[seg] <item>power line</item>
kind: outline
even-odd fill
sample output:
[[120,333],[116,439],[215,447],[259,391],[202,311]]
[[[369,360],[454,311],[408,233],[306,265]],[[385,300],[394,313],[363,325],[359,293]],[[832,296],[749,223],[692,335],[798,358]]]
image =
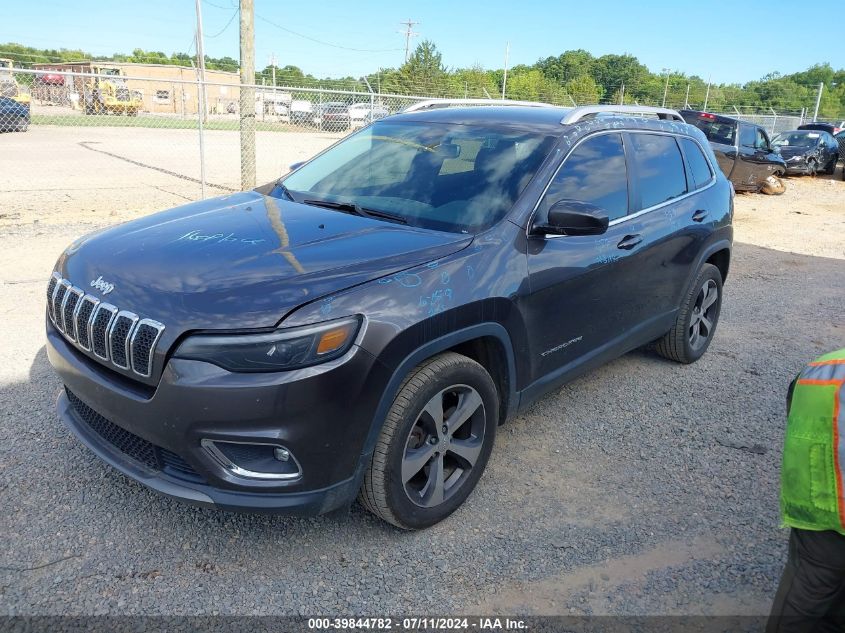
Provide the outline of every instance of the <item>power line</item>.
[[262,21],[283,31],[304,39],[317,43],[322,45],[349,51],[358,52],[374,53],[393,52],[400,50],[396,48],[390,49],[364,49],[344,46],[328,42],[302,34],[282,26],[256,13],[255,17]]
[[228,28],[232,23],[234,19],[238,14],[239,10],[235,9],[230,18],[222,29],[216,33],[212,35],[205,35],[206,38],[215,38],[223,34]]

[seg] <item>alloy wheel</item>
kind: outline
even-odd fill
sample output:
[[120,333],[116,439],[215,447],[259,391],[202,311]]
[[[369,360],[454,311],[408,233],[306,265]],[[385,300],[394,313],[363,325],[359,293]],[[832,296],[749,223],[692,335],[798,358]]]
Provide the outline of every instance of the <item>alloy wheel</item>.
[[715,281],[711,279],[707,279],[698,292],[691,316],[689,330],[689,339],[690,347],[694,350],[698,350],[705,344],[713,333],[718,307],[719,291]]
[[464,483],[481,455],[487,423],[485,409],[481,395],[474,388],[467,385],[453,385],[438,392],[424,406],[410,432],[406,441],[401,470],[401,478],[406,495],[416,505],[429,508],[439,505],[453,496]]

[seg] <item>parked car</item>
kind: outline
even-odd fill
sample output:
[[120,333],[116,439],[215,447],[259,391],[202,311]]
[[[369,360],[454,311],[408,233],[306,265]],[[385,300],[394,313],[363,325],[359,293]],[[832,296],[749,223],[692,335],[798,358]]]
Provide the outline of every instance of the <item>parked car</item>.
[[313,111],[312,123],[320,129],[326,131],[331,131],[335,132],[348,130],[351,125],[351,120],[347,105],[341,102],[328,102],[317,105]]
[[773,140],[773,145],[778,148],[787,165],[787,174],[800,174],[815,175],[819,170],[827,174],[834,174],[839,157],[839,146],[837,140],[829,133],[810,129],[806,130],[799,129],[778,134]]
[[841,124],[830,123],[826,122],[812,122],[814,123],[803,124],[798,126],[797,130],[808,130],[823,131],[832,135],[836,134],[842,130]]
[[4,97],[0,96],[0,131],[12,131],[23,132],[27,131],[30,121],[30,109],[28,105],[20,103],[8,97]]
[[775,180],[786,173],[786,165],[782,157],[771,147],[768,135],[762,127],[732,118],[705,112],[681,109],[680,113],[686,121],[700,129],[710,142],[722,171],[738,191],[774,193],[782,193],[784,189],[782,184]]
[[290,106],[290,121],[292,124],[303,125],[311,125],[313,117],[313,104],[307,100],[292,100]]
[[[357,498],[377,516],[405,529],[425,528],[446,517],[462,504],[482,476],[499,425],[552,389],[628,351],[655,341],[658,354],[685,364],[703,356],[716,331],[731,256],[733,192],[703,134],[673,111],[630,107],[461,107],[426,110],[384,118],[339,142],[273,184],[141,218],[77,240],[59,258],[47,287],[46,354],[64,384],[56,405],[60,417],[94,453],[126,475],[166,495],[197,504],[239,510],[313,514],[344,507]],[[621,108],[627,113],[657,114],[670,120],[633,116],[594,116]]]
[[844,130],[834,135],[837,140],[839,148],[839,159],[845,161],[845,130]]
[[382,105],[366,103],[358,103],[349,106],[348,111],[352,125],[364,125],[385,117],[389,115],[388,109]]

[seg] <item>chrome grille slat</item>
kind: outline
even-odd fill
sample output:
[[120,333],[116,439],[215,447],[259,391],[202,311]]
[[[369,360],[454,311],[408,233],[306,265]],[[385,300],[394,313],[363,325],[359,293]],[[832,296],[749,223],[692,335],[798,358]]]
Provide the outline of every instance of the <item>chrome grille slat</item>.
[[164,324],[150,318],[141,318],[136,314],[100,300],[95,294],[88,294],[65,279],[58,272],[53,272],[46,288],[48,317],[63,336],[78,348],[92,354],[99,359],[120,369],[131,372],[144,378],[149,378],[152,374],[156,348],[165,328]]
[[130,342],[130,357],[132,370],[139,375],[146,377],[150,377],[155,347],[166,326],[157,321],[145,318],[139,321],[132,334]]
[[95,312],[90,324],[89,337],[93,353],[99,358],[106,361],[110,361],[108,334],[113,321],[118,311],[117,307],[107,303],[100,303]]
[[138,315],[128,311],[121,310],[117,314],[110,328],[108,337],[111,360],[113,364],[122,369],[130,369],[130,351],[129,349],[130,337],[139,319]]
[[96,308],[101,301],[92,295],[85,295],[78,303],[74,319],[76,326],[77,342],[81,348],[87,351],[91,351],[90,325]]
[[64,333],[65,330],[63,320],[63,314],[64,300],[71,285],[67,280],[62,279],[58,283],[54,295],[54,303],[53,307],[54,315],[54,321],[57,328],[60,331]]
[[81,289],[72,286],[66,293],[63,301],[62,310],[62,321],[64,325],[66,337],[75,342],[77,340],[76,321],[75,322],[76,309],[84,293]]

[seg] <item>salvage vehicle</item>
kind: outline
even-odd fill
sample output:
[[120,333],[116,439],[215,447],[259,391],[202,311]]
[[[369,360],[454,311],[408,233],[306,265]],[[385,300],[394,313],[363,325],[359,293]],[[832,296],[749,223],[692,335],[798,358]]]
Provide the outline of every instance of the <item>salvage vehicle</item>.
[[839,159],[839,143],[830,133],[810,129],[800,130],[801,129],[779,133],[772,141],[786,162],[788,175],[799,174],[815,175],[819,171],[828,174],[833,174]]
[[808,130],[823,131],[833,135],[835,135],[843,130],[840,124],[821,122],[813,122],[811,123],[803,124],[798,126],[797,130]]
[[776,148],[772,148],[766,131],[760,126],[728,117],[700,111],[682,110],[679,112],[686,121],[700,129],[708,139],[716,156],[720,168],[738,191],[773,193],[782,193],[785,189],[779,178],[786,173],[786,165]]
[[585,372],[652,341],[658,354],[681,363],[693,363],[707,351],[717,326],[732,249],[733,189],[718,168],[705,136],[672,110],[632,106],[542,107],[501,106],[469,107],[432,100],[378,121],[338,142],[277,181],[252,190],[193,203],[82,237],[60,255],[46,290],[47,355],[63,384],[56,406],[62,421],[103,461],[156,491],[191,503],[235,510],[314,514],[347,507],[355,498],[380,518],[407,530],[428,527],[454,512],[474,489],[489,459],[498,425],[545,394]]
[[312,123],[321,130],[335,132],[348,130],[352,123],[349,110],[347,105],[341,102],[328,102],[320,104],[315,107],[313,112]]
[[0,131],[7,131],[26,132],[30,123],[30,109],[28,104],[23,104],[9,97],[0,96]]

